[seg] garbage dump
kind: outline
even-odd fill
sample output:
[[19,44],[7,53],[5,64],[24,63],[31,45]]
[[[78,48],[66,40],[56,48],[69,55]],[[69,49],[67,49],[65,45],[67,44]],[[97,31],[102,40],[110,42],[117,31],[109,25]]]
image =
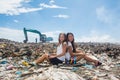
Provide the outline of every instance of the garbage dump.
[[57,43],[24,43],[16,42],[5,39],[0,39],[0,80],[120,80],[120,46],[119,44],[103,43],[77,43],[77,49],[83,50],[89,55],[92,57],[93,54],[94,58],[99,59],[102,63],[102,65],[97,67],[93,66],[92,63],[87,62],[83,59],[79,61],[75,64],[67,64],[51,65],[49,62],[45,61],[36,66],[32,67],[27,63],[33,61],[39,57],[47,52],[52,53],[56,52]]

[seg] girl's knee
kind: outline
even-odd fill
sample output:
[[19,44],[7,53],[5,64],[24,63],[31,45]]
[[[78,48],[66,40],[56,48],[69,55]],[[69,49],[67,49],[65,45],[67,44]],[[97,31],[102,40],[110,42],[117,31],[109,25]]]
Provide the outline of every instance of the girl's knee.
[[47,60],[49,55],[48,54],[44,54],[44,56]]
[[87,55],[85,53],[81,53],[81,57],[82,55],[83,57]]

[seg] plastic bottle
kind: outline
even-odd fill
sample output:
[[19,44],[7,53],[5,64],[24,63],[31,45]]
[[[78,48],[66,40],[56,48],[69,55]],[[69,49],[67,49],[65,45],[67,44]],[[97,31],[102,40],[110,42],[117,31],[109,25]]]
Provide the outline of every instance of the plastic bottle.
[[70,64],[73,64],[74,59],[72,58],[71,57]]
[[76,57],[74,57],[74,64],[76,64]]

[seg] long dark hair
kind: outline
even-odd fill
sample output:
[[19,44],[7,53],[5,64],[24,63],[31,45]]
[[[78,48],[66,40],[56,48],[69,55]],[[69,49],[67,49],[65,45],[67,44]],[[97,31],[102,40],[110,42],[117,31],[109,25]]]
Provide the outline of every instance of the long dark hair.
[[68,36],[71,35],[73,36],[73,41],[71,43],[73,48],[73,52],[76,52],[76,49],[74,41],[75,41],[73,33],[69,32],[68,34],[67,32],[67,43],[69,41]]
[[64,41],[62,43],[66,42],[67,40],[66,34],[64,33],[60,33],[59,36],[58,40],[60,45],[60,36],[63,35],[64,35]]

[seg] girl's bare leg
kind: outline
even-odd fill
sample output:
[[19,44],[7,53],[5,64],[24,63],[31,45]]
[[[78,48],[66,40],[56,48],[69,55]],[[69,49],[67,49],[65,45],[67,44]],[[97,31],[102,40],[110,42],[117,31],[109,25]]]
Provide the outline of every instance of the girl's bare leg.
[[98,61],[93,59],[87,55],[83,53],[78,53],[79,55],[77,57],[77,61],[78,61],[83,58],[87,61],[90,62],[94,62],[96,66],[98,63]]
[[50,60],[48,58],[48,54],[44,54],[36,60],[34,61],[36,64],[41,63],[45,60]]

